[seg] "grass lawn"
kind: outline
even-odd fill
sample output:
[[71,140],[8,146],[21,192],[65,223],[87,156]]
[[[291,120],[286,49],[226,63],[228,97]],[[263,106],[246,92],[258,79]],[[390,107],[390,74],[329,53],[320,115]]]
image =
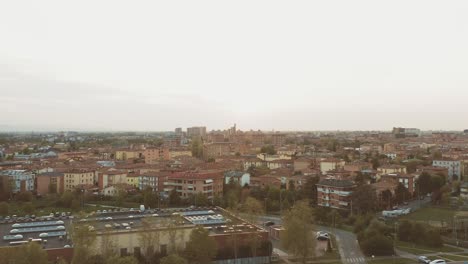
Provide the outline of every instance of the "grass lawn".
[[430,253],[445,252],[460,252],[460,249],[453,247],[447,246],[443,246],[439,248],[433,248],[421,245],[416,245],[412,243],[402,241],[398,241],[397,240],[396,245],[397,248],[407,252],[412,253],[417,255]]
[[468,261],[468,256],[466,256],[455,254],[441,254],[443,255],[439,255],[436,257],[431,257],[433,258],[444,259],[450,261]]
[[427,222],[430,221],[451,221],[457,211],[455,210],[440,208],[435,208],[429,207],[427,208],[423,208],[416,211],[407,215],[401,217],[401,219],[405,219],[410,220]]

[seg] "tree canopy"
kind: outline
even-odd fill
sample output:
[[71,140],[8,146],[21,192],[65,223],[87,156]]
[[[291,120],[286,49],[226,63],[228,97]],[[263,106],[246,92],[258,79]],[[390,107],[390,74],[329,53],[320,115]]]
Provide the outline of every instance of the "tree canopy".
[[313,216],[311,208],[309,206],[307,201],[298,201],[293,208],[284,215],[284,238],[282,242],[285,248],[295,255],[301,258],[302,263],[306,263],[307,258],[313,255],[315,248],[315,238],[312,232],[314,228],[312,222]]
[[209,237],[209,231],[200,226],[193,230],[190,236],[190,240],[186,243],[186,257],[190,263],[201,264],[206,264],[211,263],[212,259],[216,256],[217,252],[217,245],[213,237]]

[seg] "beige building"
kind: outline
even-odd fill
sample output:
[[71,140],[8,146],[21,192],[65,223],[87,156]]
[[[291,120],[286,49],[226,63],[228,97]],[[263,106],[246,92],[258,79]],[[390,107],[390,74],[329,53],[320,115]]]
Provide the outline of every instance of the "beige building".
[[88,187],[95,186],[95,180],[96,172],[93,170],[79,169],[76,169],[65,172],[64,173],[64,190],[67,191],[72,191],[79,187]]
[[192,154],[191,150],[185,149],[174,149],[176,150],[171,150],[169,151],[170,155],[171,160],[172,159],[182,156],[192,156]]
[[324,159],[320,161],[320,170],[322,174],[325,174],[330,171],[343,169],[346,163],[344,160],[337,159],[333,158],[327,158],[329,159]]
[[376,178],[377,176],[377,181],[380,180],[380,179],[382,175],[391,174],[406,174],[406,167],[401,165],[391,164],[389,165],[385,165],[378,168],[377,167],[377,171]]
[[98,185],[99,189],[102,189],[112,185],[118,185],[127,184],[127,172],[124,170],[109,170],[107,171],[98,173]]
[[115,154],[115,159],[118,160],[130,160],[134,159],[143,158],[143,153],[142,151],[132,150],[117,150]]
[[149,148],[145,150],[143,154],[145,159],[145,163],[148,164],[156,164],[162,161],[166,161],[170,159],[170,156],[169,149],[164,147],[159,147],[161,148]]

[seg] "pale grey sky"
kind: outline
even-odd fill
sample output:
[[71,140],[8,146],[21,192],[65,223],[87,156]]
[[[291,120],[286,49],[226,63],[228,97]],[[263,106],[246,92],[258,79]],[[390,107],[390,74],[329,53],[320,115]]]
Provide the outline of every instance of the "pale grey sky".
[[181,126],[206,125],[209,130],[225,128],[236,122],[241,129],[312,130],[388,130],[395,126],[417,127],[423,129],[467,129],[468,103],[468,1],[223,1],[82,1],[18,1],[0,1],[0,129],[53,130],[168,130]]

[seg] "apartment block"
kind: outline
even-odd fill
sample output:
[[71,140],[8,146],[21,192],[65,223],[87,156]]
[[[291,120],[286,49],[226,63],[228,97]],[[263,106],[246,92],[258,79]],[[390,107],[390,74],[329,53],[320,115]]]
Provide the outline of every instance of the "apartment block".
[[201,193],[205,194],[210,199],[214,198],[215,195],[222,195],[223,191],[224,176],[222,171],[203,171],[199,172],[191,171],[185,172],[175,173],[169,176],[164,184],[164,191],[168,193],[175,189],[179,195],[183,198],[187,198],[194,194]]
[[95,183],[95,177],[96,173],[94,170],[80,169],[74,169],[64,172],[64,190],[67,191],[72,191],[76,189],[77,188],[87,188],[96,186]]
[[328,207],[338,209],[344,209],[348,210],[351,209],[351,195],[356,186],[353,182],[348,180],[328,179],[324,179],[319,181],[317,185],[317,206]]
[[451,181],[456,180],[460,180],[463,175],[462,174],[462,163],[460,160],[446,159],[443,159],[439,160],[434,160],[432,165],[435,167],[442,167],[447,169],[448,171],[448,180]]
[[8,185],[9,183],[11,189],[14,193],[26,191],[34,191],[35,187],[35,176],[32,172],[25,170],[3,170],[5,171],[0,171],[0,175],[2,175],[8,177]]
[[52,193],[63,193],[64,191],[64,173],[58,172],[45,172],[47,173],[42,173],[37,175],[36,178],[36,190],[38,194],[42,195]]
[[164,147],[159,147],[161,148],[149,148],[145,150],[144,150],[143,154],[145,159],[145,163],[148,164],[157,164],[162,161],[169,160],[170,160],[170,153],[168,148]]

